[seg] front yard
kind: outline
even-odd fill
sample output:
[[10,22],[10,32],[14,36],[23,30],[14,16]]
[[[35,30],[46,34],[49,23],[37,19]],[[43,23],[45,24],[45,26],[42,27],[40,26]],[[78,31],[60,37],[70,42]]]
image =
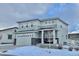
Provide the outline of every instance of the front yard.
[[73,50],[74,51],[70,51],[67,49],[53,49],[41,48],[34,46],[23,46],[25,47],[14,48],[16,49],[9,50],[3,54],[7,54],[21,56],[79,56],[79,51]]

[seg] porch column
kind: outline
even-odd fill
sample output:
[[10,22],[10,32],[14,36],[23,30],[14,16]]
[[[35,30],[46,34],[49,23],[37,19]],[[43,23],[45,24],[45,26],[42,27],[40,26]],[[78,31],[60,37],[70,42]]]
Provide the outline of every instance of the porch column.
[[42,32],[41,37],[41,42],[43,45],[44,41],[43,39],[44,37],[44,30],[40,31]]
[[53,30],[53,44],[57,44],[56,43],[55,37],[56,38],[55,34],[55,30]]

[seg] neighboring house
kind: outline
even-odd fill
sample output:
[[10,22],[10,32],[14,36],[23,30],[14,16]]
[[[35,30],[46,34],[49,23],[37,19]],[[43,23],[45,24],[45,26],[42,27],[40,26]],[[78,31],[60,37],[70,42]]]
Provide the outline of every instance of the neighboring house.
[[45,44],[50,44],[48,43],[53,44],[67,44],[68,36],[68,24],[60,19],[61,18],[48,18],[46,19],[35,19],[23,21],[20,21],[16,22],[20,25],[19,26],[16,33],[16,45],[30,45]]
[[71,44],[78,45],[79,47],[79,29],[78,31],[74,31],[68,34],[68,38],[69,38]]
[[11,27],[13,28],[8,28],[0,30],[0,45],[14,45],[15,41],[16,43],[15,38],[15,32],[17,28],[18,27]]

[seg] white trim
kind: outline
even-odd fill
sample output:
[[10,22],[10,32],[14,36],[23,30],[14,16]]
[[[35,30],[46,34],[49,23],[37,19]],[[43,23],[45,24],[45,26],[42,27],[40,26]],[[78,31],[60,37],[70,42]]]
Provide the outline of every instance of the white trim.
[[43,40],[44,36],[43,37],[44,33],[44,30],[40,31],[42,32],[41,35],[42,33],[41,38],[41,42],[43,45],[44,41],[44,38]]
[[41,30],[38,31],[47,30],[55,30],[53,29],[43,29]]
[[53,44],[56,44],[55,37],[56,39],[55,34],[55,30],[53,30]]

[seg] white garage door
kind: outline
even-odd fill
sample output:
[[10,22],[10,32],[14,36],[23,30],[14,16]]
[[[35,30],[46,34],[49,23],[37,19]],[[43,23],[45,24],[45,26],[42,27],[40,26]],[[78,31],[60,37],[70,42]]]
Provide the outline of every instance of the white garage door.
[[16,44],[17,45],[31,45],[31,39],[23,38],[19,38],[21,39],[17,39]]

